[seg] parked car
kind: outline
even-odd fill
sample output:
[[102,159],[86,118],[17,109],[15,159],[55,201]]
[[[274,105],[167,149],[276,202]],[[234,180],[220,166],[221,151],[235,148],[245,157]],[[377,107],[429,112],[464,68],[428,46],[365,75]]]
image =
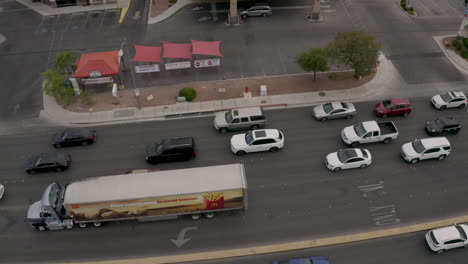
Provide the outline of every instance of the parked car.
[[265,116],[261,107],[250,107],[246,108],[233,109],[228,111],[223,111],[216,113],[214,121],[214,126],[219,132],[224,133],[230,130],[246,130],[248,129],[255,130],[266,125],[267,121],[266,122]]
[[460,131],[461,127],[458,121],[453,117],[442,117],[434,120],[428,121],[425,126],[425,129],[428,135],[433,136],[437,136],[443,133],[456,134]]
[[357,112],[355,107],[352,103],[338,102],[331,102],[314,107],[313,111],[313,115],[317,120],[324,121],[331,119],[338,119],[342,118],[351,119]]
[[26,173],[32,174],[37,172],[54,171],[62,171],[69,168],[71,164],[71,154],[53,153],[42,153],[32,157],[27,161],[26,168]]
[[465,107],[467,103],[467,99],[464,93],[462,92],[450,91],[452,92],[448,92],[436,95],[432,97],[431,101],[433,105],[436,109],[443,110],[447,108],[463,108]]
[[87,144],[93,144],[95,140],[95,130],[88,128],[68,128],[56,134],[55,133],[52,139],[52,143],[54,147],[63,147],[80,145]]
[[192,158],[196,157],[195,143],[193,137],[186,137],[184,138],[166,139],[162,140],[158,143],[152,143],[146,147],[146,155],[145,157],[148,162],[153,164],[165,162],[182,161],[187,161]]
[[335,171],[339,171],[343,169],[360,168],[365,168],[372,164],[372,158],[371,153],[366,149],[355,148],[351,149],[343,149],[336,152],[331,153],[326,156],[325,163],[328,169]]
[[310,256],[312,257],[300,258],[284,260],[274,261],[273,264],[330,264],[330,263],[327,258],[320,256]]
[[406,117],[407,116],[411,113],[412,109],[411,104],[409,100],[404,98],[394,98],[396,99],[391,99],[385,100],[376,104],[375,108],[375,112],[378,117],[386,118],[388,116],[402,115]]
[[1,183],[0,186],[0,200],[3,196],[4,192],[5,189],[3,185]]
[[237,155],[243,155],[250,152],[255,152],[266,151],[275,152],[284,147],[284,138],[283,133],[276,129],[264,129],[260,130],[256,130],[250,131],[244,134],[234,135],[231,139],[231,151]]
[[265,17],[270,16],[272,15],[272,11],[271,7],[267,6],[253,6],[246,10],[240,12],[240,16],[243,18],[254,16],[261,16]]
[[446,158],[451,152],[451,147],[450,143],[447,138],[443,137],[436,137],[430,138],[418,139],[412,142],[404,144],[401,149],[401,154],[404,159],[409,162],[414,164],[421,160],[432,159],[437,159],[442,160]]
[[456,225],[434,229],[426,233],[425,237],[427,243],[431,250],[438,253],[442,253],[443,251],[455,248],[464,247],[468,247],[468,241],[467,236],[468,230],[468,226],[464,224],[454,224]]

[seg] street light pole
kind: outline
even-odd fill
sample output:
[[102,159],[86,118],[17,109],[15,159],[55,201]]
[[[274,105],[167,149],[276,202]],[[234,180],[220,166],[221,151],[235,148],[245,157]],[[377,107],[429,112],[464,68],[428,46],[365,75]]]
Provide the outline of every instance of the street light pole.
[[[134,68],[131,64],[130,66],[130,70],[132,78],[132,80],[135,92],[135,95],[137,102],[138,109],[141,109],[140,95],[140,91],[138,87],[137,88],[136,83],[134,71]],[[125,50],[128,57],[130,55],[129,50],[127,40],[125,37],[121,45],[121,49],[122,55],[121,57],[124,64],[124,71],[128,70],[127,69],[124,62],[123,58],[124,58],[123,50],[122,50],[124,43],[126,48]],[[126,61],[131,61],[129,60],[128,60]]]
[[320,16],[321,0],[313,0],[313,5],[311,9],[311,13],[310,14],[306,16],[306,20],[312,22],[320,22],[323,18]]

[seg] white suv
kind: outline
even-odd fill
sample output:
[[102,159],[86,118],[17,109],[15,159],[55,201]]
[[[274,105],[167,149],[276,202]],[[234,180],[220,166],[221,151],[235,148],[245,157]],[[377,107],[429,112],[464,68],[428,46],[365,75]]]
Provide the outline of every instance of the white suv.
[[441,110],[448,108],[463,108],[465,107],[467,103],[467,99],[464,93],[463,92],[459,92],[451,91],[453,92],[449,92],[441,94],[436,95],[432,97],[431,101],[434,107]]
[[234,154],[239,155],[243,155],[249,152],[253,152],[266,151],[275,152],[284,147],[284,138],[283,133],[276,129],[263,129],[261,130],[253,130],[243,134],[234,135],[231,139],[231,149]]
[[438,253],[442,253],[445,250],[461,247],[467,247],[468,245],[467,232],[468,234],[468,226],[464,224],[459,224],[461,225],[456,225],[450,226],[434,229],[426,233],[425,237],[427,243],[431,250]]
[[436,137],[432,138],[427,138],[416,140],[412,142],[404,144],[401,149],[401,154],[404,159],[409,162],[414,164],[421,160],[430,159],[437,159],[442,160],[448,156],[451,152],[451,148],[450,143],[447,138],[443,137]]

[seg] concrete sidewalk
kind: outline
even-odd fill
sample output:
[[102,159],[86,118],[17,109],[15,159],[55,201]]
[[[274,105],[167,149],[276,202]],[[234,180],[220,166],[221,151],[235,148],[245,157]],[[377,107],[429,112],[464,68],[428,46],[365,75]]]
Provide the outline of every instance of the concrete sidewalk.
[[161,120],[177,117],[184,117],[206,115],[225,109],[254,106],[273,107],[296,107],[313,105],[325,102],[334,101],[347,101],[364,100],[368,97],[381,92],[385,89],[391,87],[399,77],[397,71],[391,62],[387,60],[382,53],[379,57],[380,63],[376,75],[373,80],[364,85],[352,89],[281,95],[263,96],[222,100],[218,100],[203,102],[181,103],[151,107],[147,107],[140,109],[135,107],[116,109],[109,111],[83,113],[67,111],[57,104],[53,98],[44,94],[43,109],[40,114],[40,119],[46,121],[65,126],[74,125],[82,125],[93,124],[93,125],[144,121]]

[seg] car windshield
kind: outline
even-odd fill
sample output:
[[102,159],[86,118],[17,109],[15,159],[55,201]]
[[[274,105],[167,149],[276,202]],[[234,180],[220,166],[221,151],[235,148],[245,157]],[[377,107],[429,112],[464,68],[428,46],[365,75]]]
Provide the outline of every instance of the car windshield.
[[445,93],[440,95],[443,100],[443,101],[447,102],[451,100],[452,98],[452,97],[450,93]]
[[229,111],[225,113],[225,118],[227,123],[231,123],[233,119],[232,114],[232,113],[233,112]]
[[390,100],[385,100],[384,99],[383,104],[386,109],[392,109],[393,107],[392,101]]
[[64,131],[62,134],[62,138],[61,136],[62,140],[65,140],[68,136],[68,131]]
[[355,150],[353,149],[344,149],[346,150],[341,150],[337,152],[338,159],[339,159],[341,163],[344,163],[349,159],[357,156],[357,154]]
[[434,244],[438,245],[436,244],[440,244],[439,243],[435,237],[433,231],[430,231],[430,235],[431,239],[434,243]]
[[249,132],[245,134],[245,140],[248,145],[250,145],[254,140],[253,133],[251,132]]
[[413,141],[412,144],[413,149],[418,153],[421,153],[426,150],[424,146],[420,140],[415,140],[417,141]]
[[458,225],[454,226],[456,227],[460,234],[462,238],[466,240],[467,239],[467,235],[462,227]]
[[436,119],[435,122],[436,125],[440,128],[444,128],[445,126],[444,121],[443,123],[440,119]]
[[43,158],[39,157],[36,162],[35,166],[37,167],[38,166],[42,163],[42,159]]
[[353,128],[356,134],[360,137],[361,137],[367,133],[367,132],[364,127],[362,123],[361,123],[354,125]]
[[324,112],[328,114],[329,113],[333,110],[334,110],[334,109],[331,103],[328,103],[323,105]]
[[163,149],[163,144],[156,144],[155,142],[155,149],[157,153],[162,153]]

